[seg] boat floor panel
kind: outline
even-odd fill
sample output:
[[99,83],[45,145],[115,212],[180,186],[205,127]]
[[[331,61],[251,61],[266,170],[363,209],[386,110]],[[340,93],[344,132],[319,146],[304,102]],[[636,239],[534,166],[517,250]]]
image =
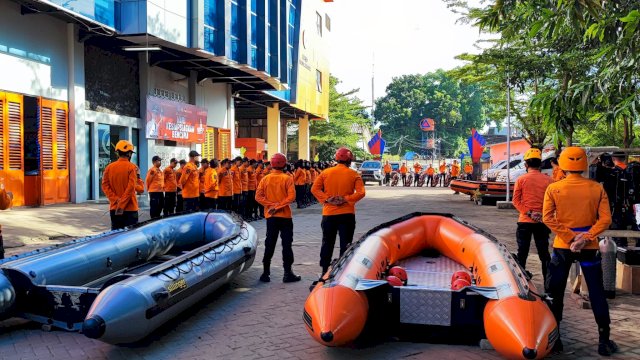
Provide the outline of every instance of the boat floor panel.
[[451,276],[457,271],[461,270],[466,271],[466,267],[444,256],[435,257],[429,257],[417,256],[410,258],[401,260],[396,265],[403,267],[407,272],[408,277],[407,286],[418,286],[424,288],[443,290],[449,290],[451,287]]

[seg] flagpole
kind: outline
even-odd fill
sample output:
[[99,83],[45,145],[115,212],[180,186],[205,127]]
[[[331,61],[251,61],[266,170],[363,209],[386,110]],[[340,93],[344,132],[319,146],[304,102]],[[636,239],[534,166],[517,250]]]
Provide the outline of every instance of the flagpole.
[[506,192],[506,202],[510,202],[510,162],[511,150],[510,146],[511,128],[510,105],[510,86],[508,77],[507,73],[507,169]]

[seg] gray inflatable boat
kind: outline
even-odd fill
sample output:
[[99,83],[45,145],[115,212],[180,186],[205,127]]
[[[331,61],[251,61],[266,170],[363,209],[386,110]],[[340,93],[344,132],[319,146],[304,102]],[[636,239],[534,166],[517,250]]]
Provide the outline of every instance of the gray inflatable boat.
[[141,224],[131,229],[112,231],[0,260],[0,317],[20,317],[42,323],[45,328],[55,327],[71,331],[81,331],[88,337],[111,343],[131,343],[143,338],[158,327],[249,268],[254,261],[257,245],[257,234],[250,225],[226,213],[200,212],[173,216]]

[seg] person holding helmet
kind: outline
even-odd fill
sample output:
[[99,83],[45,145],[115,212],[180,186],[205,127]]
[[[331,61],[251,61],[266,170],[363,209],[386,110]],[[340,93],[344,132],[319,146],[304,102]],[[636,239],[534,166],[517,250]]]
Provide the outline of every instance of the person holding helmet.
[[355,213],[355,204],[365,196],[365,187],[362,179],[356,171],[350,168],[353,158],[353,154],[349,149],[342,147],[335,153],[335,160],[339,162],[337,166],[324,170],[318,177],[312,187],[312,193],[323,206],[323,215],[321,225],[323,234],[320,258],[320,266],[325,274],[331,262],[337,234],[340,233],[340,255],[342,256],[347,248],[352,242],[356,224]]
[[162,159],[158,156],[153,156],[152,161],[153,166],[148,171],[146,178],[146,187],[149,194],[150,206],[150,219],[159,218],[164,207],[164,177],[163,173],[160,169]]
[[165,216],[175,213],[176,203],[176,198],[177,186],[176,171],[175,169],[179,161],[175,158],[171,158],[169,166],[165,168],[163,172],[164,182],[164,208],[163,212],[164,216]]
[[282,252],[284,272],[283,281],[284,283],[301,281],[301,277],[292,272],[294,257],[292,248],[293,236],[293,224],[290,204],[295,200],[296,196],[293,178],[283,173],[283,169],[286,165],[286,157],[280,153],[276,153],[271,159],[272,172],[261,180],[256,190],[256,201],[265,207],[267,231],[265,242],[265,251],[263,259],[264,269],[259,281],[270,282],[270,266],[278,237],[282,239]]
[[513,196],[513,204],[520,214],[517,223],[516,238],[518,247],[517,254],[517,259],[522,268],[526,270],[526,263],[529,253],[532,235],[533,236],[539,258],[542,265],[542,274],[545,281],[547,277],[547,267],[550,260],[549,248],[549,239],[550,231],[546,225],[542,222],[542,211],[545,193],[547,188],[554,180],[550,177],[541,173],[540,169],[542,161],[542,154],[540,150],[536,148],[531,148],[524,155],[525,166],[527,173],[519,177],[516,181]]
[[200,155],[197,151],[193,150],[189,154],[189,162],[185,165],[180,178],[180,183],[182,187],[182,194],[184,207],[184,211],[196,211],[198,207],[200,194],[200,188],[199,173],[196,164]]
[[103,172],[102,187],[103,191],[109,200],[112,230],[120,229],[138,223],[138,212],[139,208],[136,193],[138,167],[130,161],[135,148],[131,142],[124,140],[120,140],[116,145],[116,151],[119,157],[118,159],[107,166]]
[[[559,162],[560,168],[568,175],[564,180],[550,184],[545,193],[543,208],[543,222],[556,236],[554,240],[552,257],[549,264],[545,290],[554,299],[550,307],[558,323],[562,321],[563,302],[567,280],[573,262],[579,261],[588,289],[591,305],[598,328],[599,338],[598,353],[603,356],[609,356],[619,350],[617,344],[610,340],[610,319],[608,305],[603,287],[603,275],[597,237],[611,225],[611,216],[607,194],[601,184],[582,177],[582,173],[588,169],[587,153],[580,147],[569,147],[564,149],[560,156]],[[560,337],[554,345],[554,351],[562,351],[563,346]]]

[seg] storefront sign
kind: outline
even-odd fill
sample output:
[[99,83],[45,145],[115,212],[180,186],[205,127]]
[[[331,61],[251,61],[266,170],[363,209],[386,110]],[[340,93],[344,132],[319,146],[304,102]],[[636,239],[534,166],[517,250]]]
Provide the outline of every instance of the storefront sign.
[[146,138],[150,139],[165,140],[194,143],[203,143],[205,140],[205,135],[207,119],[207,110],[191,105],[162,99],[148,95],[147,100],[146,122],[147,120],[146,133]]

